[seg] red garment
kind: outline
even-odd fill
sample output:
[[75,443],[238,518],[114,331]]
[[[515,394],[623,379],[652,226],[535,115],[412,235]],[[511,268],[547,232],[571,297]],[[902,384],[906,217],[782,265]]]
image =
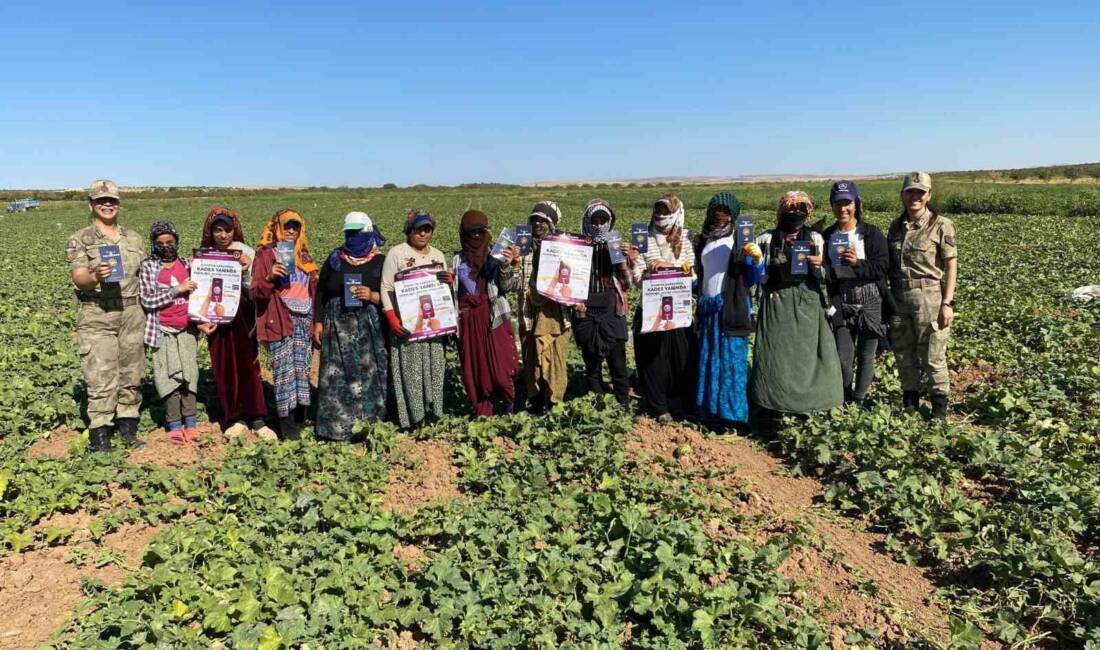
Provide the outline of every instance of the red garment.
[[[159,322],[163,326],[181,330],[187,327],[189,321],[188,316],[188,299],[186,293],[177,296],[173,302],[159,311]],[[162,267],[158,275],[158,284],[168,288],[178,286],[189,279],[189,271],[178,257],[170,267]]]
[[208,341],[212,372],[216,390],[222,411],[222,420],[227,426],[241,419],[251,425],[252,420],[265,417],[267,410],[257,357],[257,344],[251,333],[255,323],[253,305],[243,295],[237,314],[231,323],[218,325],[214,332],[209,335]]
[[506,408],[510,408],[515,398],[514,378],[519,370],[515,344],[510,325],[507,321],[495,329],[490,330],[491,322],[488,300],[484,294],[470,295],[459,298],[459,348],[462,370],[463,383],[476,417],[493,415],[493,397],[496,393],[503,398]]
[[[288,309],[278,297],[276,287],[266,279],[275,262],[275,248],[270,246],[260,249],[253,266],[250,296],[256,306],[256,336],[259,341],[269,342],[278,341],[293,335],[293,326]],[[318,273],[311,273],[308,286],[309,296],[315,298]]]

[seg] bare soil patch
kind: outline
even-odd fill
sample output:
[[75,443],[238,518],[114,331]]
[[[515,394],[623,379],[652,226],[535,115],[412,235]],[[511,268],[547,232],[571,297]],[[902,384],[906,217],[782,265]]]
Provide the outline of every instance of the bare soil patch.
[[[33,650],[48,641],[53,633],[64,625],[83,596],[81,589],[81,578],[86,577],[102,581],[109,586],[119,586],[128,574],[140,566],[144,550],[162,528],[142,523],[125,525],[115,532],[105,536],[100,547],[89,541],[66,546],[53,547],[0,558],[0,610],[4,623],[0,636],[0,647],[11,650]],[[48,521],[86,527],[94,519],[85,513],[80,512],[64,515],[56,515]],[[123,566],[111,563],[96,567],[95,556],[100,550],[109,550],[121,557]],[[75,552],[84,552],[88,557],[78,566],[68,559]]]
[[394,548],[394,557],[411,571],[418,572],[423,569],[427,562],[426,554],[422,549],[414,545],[396,545]]
[[[648,454],[679,463],[683,467],[735,468],[735,480],[743,481],[750,490],[749,503],[753,510],[772,515],[781,521],[798,518],[809,523],[828,548],[837,552],[841,561],[833,562],[812,549],[790,559],[785,567],[796,580],[803,576],[816,577],[806,591],[824,611],[838,607],[846,621],[876,628],[897,638],[902,629],[892,612],[903,612],[912,618],[922,630],[940,639],[948,638],[947,614],[935,599],[935,587],[920,568],[907,566],[878,551],[884,536],[839,524],[814,507],[814,501],[824,490],[820,483],[811,478],[787,476],[783,464],[741,437],[708,438],[698,431],[679,424],[661,425],[650,419],[642,419],[634,426],[634,434],[627,444],[627,456],[639,460]],[[863,575],[877,587],[878,595],[871,599],[855,589]],[[689,455],[675,453],[684,443],[692,447]],[[712,528],[720,532],[724,528],[716,523]]]
[[426,504],[462,496],[458,486],[458,469],[452,462],[452,449],[448,442],[441,440],[429,440],[423,441],[408,440],[400,442],[395,456],[409,459],[408,467],[401,467],[392,472],[383,495],[383,506],[401,512],[407,512]]
[[953,388],[963,393],[969,392],[976,389],[995,385],[1006,379],[1007,374],[995,365],[985,360],[978,360],[972,364],[956,369],[952,376]]
[[39,440],[29,447],[26,453],[29,458],[41,458],[45,457],[59,459],[69,459],[69,446],[75,437],[80,436],[81,432],[69,428],[65,426],[61,426],[53,431],[46,437]]
[[[131,452],[127,460],[132,464],[145,464],[170,469],[188,467],[207,462],[219,463],[224,458],[230,441],[225,437],[217,423],[199,423],[197,427],[201,438],[190,444],[180,445],[172,444],[168,439],[166,430],[159,428],[151,432],[145,440],[146,446]],[[245,433],[241,437],[250,442],[254,442],[258,439],[253,433]]]

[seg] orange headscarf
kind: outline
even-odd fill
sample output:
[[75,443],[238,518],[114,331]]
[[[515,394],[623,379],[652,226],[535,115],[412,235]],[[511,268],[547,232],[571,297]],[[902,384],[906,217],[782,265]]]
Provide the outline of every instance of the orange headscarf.
[[276,242],[283,241],[285,224],[290,221],[297,221],[301,226],[300,234],[295,242],[295,266],[310,275],[318,271],[318,266],[312,259],[308,251],[308,243],[306,235],[306,223],[302,216],[297,212],[291,209],[281,209],[275,213],[265,226],[259,241],[261,247],[274,246]]

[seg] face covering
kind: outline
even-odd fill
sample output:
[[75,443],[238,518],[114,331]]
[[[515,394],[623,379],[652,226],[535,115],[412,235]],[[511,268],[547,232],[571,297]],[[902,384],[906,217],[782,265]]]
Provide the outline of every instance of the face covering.
[[177,243],[167,244],[154,243],[153,248],[154,255],[163,262],[170,262],[176,260],[178,253],[178,247]]
[[805,215],[798,213],[784,213],[780,215],[778,225],[780,230],[787,234],[797,233],[803,226],[806,218]]
[[532,233],[537,239],[543,239],[553,233],[551,225],[548,221],[541,219],[534,219],[531,221]]

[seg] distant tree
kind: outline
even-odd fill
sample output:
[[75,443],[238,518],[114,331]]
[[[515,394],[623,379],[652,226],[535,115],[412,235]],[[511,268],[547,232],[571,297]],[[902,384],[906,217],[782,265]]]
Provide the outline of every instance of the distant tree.
[[382,189],[390,190],[394,189],[398,189],[396,184],[391,182],[392,183],[386,183],[382,185]]
[[1071,180],[1081,177],[1082,173],[1081,167],[1075,165],[1071,165],[1064,168],[1064,177]]

